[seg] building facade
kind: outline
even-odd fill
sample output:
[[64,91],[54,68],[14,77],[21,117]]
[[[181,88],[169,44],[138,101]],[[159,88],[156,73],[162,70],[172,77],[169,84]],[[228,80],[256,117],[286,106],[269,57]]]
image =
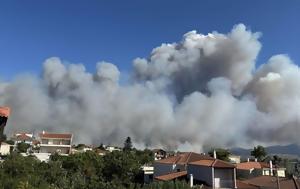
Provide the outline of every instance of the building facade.
[[40,144],[39,143],[40,150],[39,148],[39,153],[47,153],[49,154],[58,153],[62,155],[67,155],[71,153],[72,138],[73,136],[72,134],[68,134],[52,133],[43,132],[39,134]]

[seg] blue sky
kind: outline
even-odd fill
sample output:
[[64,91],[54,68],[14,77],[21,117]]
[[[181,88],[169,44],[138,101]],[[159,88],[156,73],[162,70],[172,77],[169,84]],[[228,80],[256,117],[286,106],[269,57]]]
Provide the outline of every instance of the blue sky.
[[295,62],[300,64],[300,1],[296,0],[285,1],[265,0],[251,0],[246,1],[234,0],[227,1],[223,0],[216,1],[186,0],[179,1],[173,0],[142,0],[131,1],[101,0],[78,1],[60,0],[0,0],[0,79],[9,80],[19,73],[33,73],[38,75],[41,71],[43,61],[49,57],[56,56],[73,63],[83,63],[89,71],[94,72],[96,62],[104,60],[114,63],[123,71],[130,71],[132,60],[137,57],[147,57],[153,48],[165,42],[174,42],[179,41],[184,33],[193,29],[205,34],[212,31],[229,32],[236,23],[243,23],[253,31],[259,31],[263,33],[261,40],[263,47],[258,59],[259,64],[263,63],[272,55],[281,53],[288,54]]

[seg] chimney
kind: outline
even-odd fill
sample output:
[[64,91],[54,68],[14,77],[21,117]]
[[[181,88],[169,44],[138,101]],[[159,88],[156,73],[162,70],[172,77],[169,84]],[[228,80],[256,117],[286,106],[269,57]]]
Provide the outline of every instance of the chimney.
[[193,174],[190,174],[190,186],[192,189],[193,185]]
[[273,167],[272,160],[269,161],[270,171],[270,176],[273,176]]
[[247,158],[247,162],[251,161],[249,160],[251,159]]
[[217,159],[216,151],[214,149],[213,154],[213,158],[216,159]]
[[42,132],[43,136],[45,133],[44,129]]

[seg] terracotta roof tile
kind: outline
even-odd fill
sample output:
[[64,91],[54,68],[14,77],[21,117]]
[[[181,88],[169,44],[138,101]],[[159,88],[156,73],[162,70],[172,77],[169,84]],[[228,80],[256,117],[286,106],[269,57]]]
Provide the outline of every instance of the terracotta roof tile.
[[28,136],[24,133],[21,134],[16,136],[16,139],[22,141],[31,140],[32,138]]
[[175,179],[179,177],[182,177],[187,175],[187,171],[182,171],[180,172],[176,172],[168,174],[155,177],[156,180],[167,181]]
[[192,152],[183,152],[185,153],[180,153],[174,156],[171,156],[167,158],[161,160],[155,161],[158,163],[176,164],[181,164],[183,165],[188,163],[191,162],[199,160],[208,159],[213,159],[212,157],[205,155],[199,154]]
[[40,138],[53,138],[57,139],[55,138],[64,139],[70,139],[72,138],[72,134],[67,134],[51,133],[39,133]]
[[189,164],[194,165],[198,165],[211,167],[220,168],[234,168],[236,167],[232,164],[228,162],[223,161],[218,159],[214,159],[210,160],[201,160],[189,163]]
[[[262,187],[273,189],[277,189],[277,178],[272,176],[260,176],[256,177],[243,181],[245,183],[257,186]],[[285,178],[280,177],[279,180],[280,188],[285,189],[300,189],[299,186],[299,181],[294,178],[293,179]]]
[[245,162],[237,164],[237,169],[247,170],[254,169],[270,168],[269,164],[264,162]]
[[8,107],[0,107],[0,116],[9,117],[10,113],[10,108]]
[[237,186],[238,189],[258,189],[261,187],[253,185],[248,183],[246,183],[240,180],[236,180]]

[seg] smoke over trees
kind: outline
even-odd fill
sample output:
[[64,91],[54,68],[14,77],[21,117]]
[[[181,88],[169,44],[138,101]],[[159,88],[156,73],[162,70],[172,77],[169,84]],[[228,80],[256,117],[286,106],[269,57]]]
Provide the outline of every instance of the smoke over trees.
[[0,104],[10,106],[13,110],[7,129],[11,132],[15,130],[41,131],[42,130],[68,132],[74,133],[76,142],[95,143],[105,142],[122,145],[124,137],[131,136],[135,146],[143,146],[191,149],[198,151],[207,145],[220,146],[244,146],[259,143],[300,143],[298,135],[300,128],[299,120],[300,94],[300,74],[299,67],[286,55],[276,55],[260,66],[256,65],[256,59],[262,45],[259,41],[260,33],[255,33],[247,29],[242,23],[233,27],[232,31],[227,34],[222,34],[215,32],[205,35],[192,31],[185,34],[180,42],[169,44],[164,44],[155,48],[147,58],[136,58],[133,62],[133,68],[129,80],[125,85],[120,84],[119,80],[121,73],[115,65],[107,62],[97,62],[95,74],[86,71],[84,66],[80,64],[67,64],[58,57],[53,57],[46,60],[43,67],[42,78],[31,75],[19,76],[9,83],[0,82]]

